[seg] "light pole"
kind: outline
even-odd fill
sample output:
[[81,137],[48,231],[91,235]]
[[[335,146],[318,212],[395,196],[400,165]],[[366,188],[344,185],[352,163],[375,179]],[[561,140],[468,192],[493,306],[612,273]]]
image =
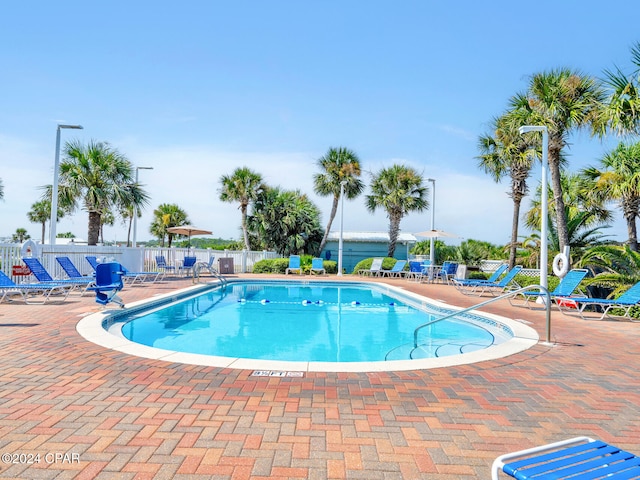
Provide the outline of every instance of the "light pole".
[[430,239],[430,265],[432,269],[435,264],[435,239],[433,236],[435,228],[435,179],[431,178],[426,179],[432,183],[432,189],[431,212],[431,225],[432,235]]
[[536,131],[542,132],[542,162],[541,185],[541,230],[540,275],[540,285],[547,289],[548,261],[548,235],[547,231],[548,215],[547,169],[548,167],[548,128],[545,126],[530,126],[528,125],[519,127],[520,134]]
[[344,179],[340,184],[340,198],[341,202],[340,225],[339,243],[338,252],[338,268],[337,275],[342,277],[343,273],[343,231],[344,209],[344,188],[347,182]]
[[54,246],[56,242],[57,213],[58,207],[59,162],[61,129],[83,129],[82,125],[75,125],[57,124],[55,155],[53,184],[51,201],[50,224],[50,234],[49,243]]
[[[133,232],[132,247],[137,247],[137,220],[138,214],[136,205],[134,206],[133,217]],[[139,169],[150,170],[154,168],[153,167],[136,167],[136,171],[135,182],[138,186],[139,176]]]

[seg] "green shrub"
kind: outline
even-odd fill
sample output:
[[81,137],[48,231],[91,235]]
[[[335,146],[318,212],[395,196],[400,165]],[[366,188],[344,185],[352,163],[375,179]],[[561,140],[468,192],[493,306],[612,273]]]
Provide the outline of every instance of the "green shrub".
[[254,265],[252,271],[252,273],[262,274],[263,273],[271,273],[272,265],[272,260],[270,259],[266,259],[258,261]]
[[[532,285],[540,285],[540,280],[539,276],[534,277],[522,275],[516,275],[515,280],[521,287],[524,287]],[[551,292],[556,288],[560,281],[559,277],[553,276],[548,276],[548,290]]]

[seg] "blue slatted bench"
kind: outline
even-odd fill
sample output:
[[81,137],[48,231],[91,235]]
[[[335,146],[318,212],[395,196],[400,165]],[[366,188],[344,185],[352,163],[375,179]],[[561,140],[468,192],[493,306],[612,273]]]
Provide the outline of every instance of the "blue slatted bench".
[[523,480],[566,479],[599,479],[604,478],[617,480],[622,479],[640,479],[640,457],[604,442],[586,437],[577,437],[571,439],[503,455],[497,458],[492,465],[492,480],[498,480],[500,471],[516,479]]

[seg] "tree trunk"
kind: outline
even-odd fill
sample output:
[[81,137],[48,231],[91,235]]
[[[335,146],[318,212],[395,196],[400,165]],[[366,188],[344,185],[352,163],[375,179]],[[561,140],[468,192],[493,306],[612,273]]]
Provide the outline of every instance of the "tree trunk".
[[336,215],[339,201],[339,196],[334,196],[331,210],[327,226],[319,247],[319,253],[321,253],[325,246],[328,240],[328,237],[332,223]]
[[394,256],[397,240],[399,233],[400,228],[400,223],[402,216],[398,214],[391,214],[390,219],[389,236],[390,238],[388,252],[388,257],[392,257]]
[[[568,231],[565,206],[562,194],[562,190],[560,174],[560,147],[552,147],[553,144],[560,145],[560,140],[550,141],[550,146],[548,152],[549,167],[551,175],[551,183],[553,194],[556,213],[556,227],[560,252],[563,252],[565,246],[569,245]],[[544,197],[546,201],[546,192],[544,192]]]
[[246,250],[251,250],[250,245],[247,226],[247,205],[245,204],[241,204],[241,219],[243,235]]
[[521,202],[521,196],[514,196],[513,199],[514,206],[513,210],[512,227],[511,241],[510,245],[509,264],[509,269],[513,269],[515,265],[517,253],[517,242],[518,234],[519,218],[519,214]]
[[99,212],[91,211],[89,213],[88,238],[88,245],[97,245],[99,238],[101,223],[101,216]]
[[628,243],[630,250],[638,252],[637,228],[636,223],[636,218],[640,205],[640,198],[634,198],[623,203],[623,214],[627,224],[628,236]]
[[[132,245],[131,242],[131,233],[133,220],[133,216],[132,215],[129,219],[128,231],[127,236],[127,247],[129,247]],[[134,212],[134,216],[136,214],[135,210]]]

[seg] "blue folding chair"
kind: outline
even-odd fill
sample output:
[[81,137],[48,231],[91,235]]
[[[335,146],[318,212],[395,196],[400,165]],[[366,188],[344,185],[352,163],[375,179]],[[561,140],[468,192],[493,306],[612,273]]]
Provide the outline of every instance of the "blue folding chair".
[[113,262],[101,263],[96,265],[96,271],[95,286],[87,288],[96,292],[96,302],[104,306],[112,302],[118,304],[122,309],[125,306],[122,300],[117,294],[124,286],[122,278],[124,274],[122,267],[119,263]]

